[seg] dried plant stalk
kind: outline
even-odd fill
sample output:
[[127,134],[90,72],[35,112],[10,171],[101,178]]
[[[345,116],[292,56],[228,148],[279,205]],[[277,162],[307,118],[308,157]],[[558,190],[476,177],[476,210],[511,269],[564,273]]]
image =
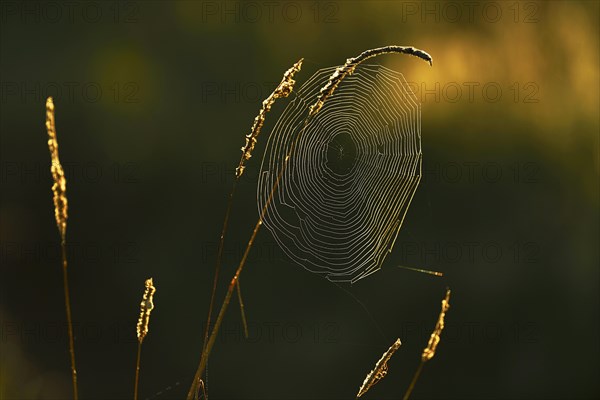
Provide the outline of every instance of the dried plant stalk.
[[432,359],[435,355],[437,347],[440,341],[441,334],[444,328],[445,315],[450,306],[449,302],[451,293],[451,289],[447,289],[445,297],[442,301],[441,310],[434,330],[430,337],[427,347],[423,351],[420,364],[402,400],[408,400],[420,375],[423,367],[426,362]]
[[303,58],[302,58],[284,73],[283,79],[269,97],[263,101],[261,109],[255,119],[250,133],[246,137],[245,145],[241,148],[242,154],[239,165],[236,169],[236,177],[239,178],[243,173],[245,168],[244,164],[246,160],[250,159],[258,137],[264,123],[267,112],[269,112],[276,99],[289,96],[293,89],[295,83],[294,76],[301,69]]
[[141,347],[144,339],[149,331],[149,326],[150,314],[154,308],[153,297],[156,290],[153,284],[153,279],[150,278],[145,281],[145,288],[141,303],[140,304],[140,315],[136,326],[136,330],[138,341],[138,345],[134,389],[134,400],[137,400],[138,396],[138,388],[140,367]]
[[347,59],[346,63],[342,66],[337,68],[330,78],[326,85],[322,88],[315,104],[310,107],[309,116],[314,116],[321,109],[325,102],[333,93],[346,76],[352,74],[358,65],[368,59],[376,56],[391,53],[398,53],[412,55],[420,58],[428,62],[432,65],[432,59],[430,55],[424,51],[412,47],[398,46],[392,45],[365,51],[356,57]]
[[73,399],[78,400],[77,377],[75,358],[73,328],[71,312],[69,286],[67,269],[68,269],[66,245],[66,235],[68,212],[68,202],[66,194],[66,180],[62,166],[60,162],[58,151],[58,144],[55,124],[54,105],[52,97],[48,97],[46,103],[46,126],[48,137],[48,145],[51,157],[51,172],[54,183],[52,187],[55,216],[56,221],[61,240],[61,251],[63,278],[63,284],[69,341],[69,351],[71,367],[71,373],[73,389]]
[[245,313],[245,307],[243,301],[242,295],[241,292],[240,282],[239,278],[236,285],[237,291],[237,295],[239,302],[241,314],[242,324],[243,326],[244,336],[247,340],[249,335],[247,321]]
[[[193,397],[198,388],[198,383],[207,365],[209,356],[214,344],[225,314],[231,299],[232,295],[240,276],[252,246],[262,224],[262,221],[266,208],[263,208],[261,215],[254,228],[241,260],[238,266],[234,276],[230,282],[225,298],[221,306],[220,310],[209,338],[203,350],[198,368],[195,374],[194,379],[187,396],[187,400],[193,400]],[[268,199],[267,204],[269,203],[273,193],[271,193],[271,197]],[[274,191],[277,186],[277,184],[275,184]]]
[[[203,350],[205,353],[209,337],[210,328],[212,320],[212,314],[214,307],[214,303],[224,246],[224,242],[228,226],[229,217],[238,180],[242,175],[245,169],[245,162],[250,159],[267,114],[276,100],[282,97],[287,97],[292,92],[295,81],[293,78],[296,72],[300,71],[302,65],[303,59],[301,59],[284,73],[282,80],[272,93],[263,102],[259,114],[255,117],[253,125],[250,132],[246,137],[245,146],[241,148],[242,154],[238,167],[236,169],[236,178],[229,196],[217,253],[217,259],[216,263],[212,289],[204,335]],[[241,296],[241,292],[238,288],[238,296],[244,329],[245,336],[247,337],[247,326],[245,312]],[[194,380],[192,387],[196,384]]]
[[365,394],[371,387],[377,383],[386,376],[388,368],[387,363],[391,358],[394,353],[400,348],[401,344],[401,340],[398,338],[391,346],[382,356],[376,364],[374,369],[369,372],[366,377],[358,392],[357,397],[358,398]]

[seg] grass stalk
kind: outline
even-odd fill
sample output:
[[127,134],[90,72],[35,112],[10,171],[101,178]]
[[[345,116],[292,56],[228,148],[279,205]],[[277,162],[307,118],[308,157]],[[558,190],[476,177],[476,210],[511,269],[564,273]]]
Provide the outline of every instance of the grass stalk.
[[241,261],[230,283],[225,297],[208,341],[201,356],[201,359],[192,384],[188,393],[187,400],[193,400],[194,393],[196,393],[198,388],[198,384],[208,361],[208,358],[213,347],[222,322],[224,316],[229,304],[238,279],[241,273],[250,250],[262,223],[262,219],[259,219],[254,229]]
[[247,321],[245,313],[245,309],[241,292],[240,281],[238,278],[236,286],[237,290],[237,296],[239,301],[241,316],[244,334],[244,336],[247,340],[249,335]]
[[137,400],[138,396],[139,377],[140,371],[140,364],[141,354],[142,342],[140,341],[139,340],[137,349],[136,368],[135,373],[134,394],[134,400]]
[[[300,71],[303,59],[301,59],[284,73],[283,79],[267,99],[263,101],[262,107],[254,121],[250,133],[246,136],[245,145],[241,148],[242,154],[238,167],[236,169],[235,179],[229,196],[222,229],[220,237],[212,289],[207,318],[205,327],[202,354],[206,351],[208,343],[213,310],[220,269],[222,264],[222,256],[224,248],[224,243],[231,211],[233,200],[239,179],[243,174],[245,169],[245,162],[250,159],[267,114],[270,110],[276,99],[289,96],[293,89],[295,82],[293,78],[296,72]],[[248,337],[248,332],[243,303],[240,290],[238,288],[238,295],[245,336]],[[198,375],[192,385],[193,389],[201,380]]]
[[421,361],[405,394],[402,400],[408,400],[413,390],[415,385],[419,378],[425,363],[432,359],[435,355],[437,347],[441,339],[441,334],[444,328],[445,321],[445,315],[450,307],[449,301],[451,293],[450,289],[447,289],[445,297],[441,303],[441,310],[434,330],[430,337],[427,347],[423,351],[421,358]]
[[228,223],[233,200],[237,185],[238,179],[236,176],[232,189],[230,193],[224,219],[222,230],[220,237],[215,270],[211,295],[205,328],[202,352],[206,351],[212,318],[212,314],[218,282],[219,273],[222,262],[222,257],[224,246],[224,241],[228,226]]
[[407,390],[404,395],[403,400],[408,400],[413,390],[415,385],[419,378],[425,363],[426,362],[422,361],[419,364],[415,373]]
[[145,281],[145,288],[140,306],[140,313],[136,327],[138,343],[134,384],[134,400],[137,400],[138,396],[138,392],[140,371],[140,364],[142,344],[144,339],[149,331],[149,322],[151,313],[154,308],[153,297],[156,291],[156,289],[153,284],[153,279],[151,277]]
[[60,162],[58,150],[58,145],[55,122],[55,109],[52,97],[48,97],[46,103],[46,126],[48,137],[48,145],[51,157],[51,172],[54,182],[52,187],[55,217],[61,241],[61,252],[65,306],[66,311],[70,361],[73,392],[73,399],[78,400],[77,372],[75,361],[74,339],[69,287],[68,280],[68,268],[66,238],[66,234],[68,214],[68,200],[66,194],[66,180],[63,168]]
[[73,398],[77,400],[78,398],[77,374],[75,360],[74,340],[72,319],[70,303],[70,297],[67,268],[68,269],[66,250],[66,242],[63,238],[61,242],[62,266],[64,295],[67,320],[67,324],[69,344],[69,351],[71,367],[71,373],[73,389]]

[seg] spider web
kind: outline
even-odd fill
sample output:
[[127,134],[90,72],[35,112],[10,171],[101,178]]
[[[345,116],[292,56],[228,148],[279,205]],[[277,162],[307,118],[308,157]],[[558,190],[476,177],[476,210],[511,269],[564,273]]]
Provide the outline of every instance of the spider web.
[[[299,138],[298,134],[304,127],[309,108],[316,100],[320,89],[327,82],[336,67],[320,69],[298,90],[295,99],[287,106],[270,135],[264,155],[258,180],[257,197],[259,212],[263,209],[282,169],[282,175],[264,214],[263,223],[271,232],[285,254],[308,270],[325,275],[331,281],[357,281],[379,270],[385,258],[392,248],[421,176],[420,105],[402,74],[378,65],[362,65],[351,75],[347,76],[317,115],[309,121]],[[285,166],[285,160],[295,139],[295,148]]]

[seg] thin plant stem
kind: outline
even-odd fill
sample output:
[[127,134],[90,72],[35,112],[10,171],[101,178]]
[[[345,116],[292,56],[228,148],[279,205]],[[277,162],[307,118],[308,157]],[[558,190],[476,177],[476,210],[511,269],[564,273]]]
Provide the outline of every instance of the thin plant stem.
[[236,272],[230,283],[224,300],[216,320],[212,331],[208,341],[202,353],[200,363],[195,375],[193,383],[188,393],[187,399],[192,400],[195,392],[197,391],[197,383],[202,375],[207,363],[209,355],[216,339],[217,334],[221,325],[226,310],[227,310],[234,288],[245,263],[247,256],[262,223],[262,219],[259,219],[255,227],[241,262],[240,263]]
[[[259,218],[254,228],[241,260],[235,273],[230,283],[225,297],[206,346],[201,356],[201,359],[191,387],[188,393],[187,400],[193,400],[193,395],[197,388],[197,383],[205,368],[211,351],[214,344],[224,316],[230,302],[233,292],[246,261],[251,248],[263,222],[264,215],[277,188],[285,168],[282,168],[266,202],[262,210]],[[295,142],[293,142],[290,152],[293,150]],[[299,134],[295,141],[301,136]],[[287,156],[286,161],[290,158]]]
[[302,128],[292,143],[279,173],[267,200],[261,211],[259,218],[254,228],[241,260],[235,273],[229,285],[227,292],[216,321],[208,341],[202,353],[200,362],[193,381],[192,385],[189,390],[187,400],[193,400],[193,395],[197,388],[197,383],[205,368],[211,351],[215,341],[222,322],[222,320],[230,302],[233,291],[236,284],[242,271],[251,248],[263,222],[264,216],[277,189],[285,171],[288,162],[299,140],[315,114],[310,114],[305,120]]
[[441,339],[441,335],[445,325],[445,316],[450,307],[449,299],[450,301],[451,290],[447,288],[445,297],[441,303],[441,310],[433,332],[430,336],[427,346],[423,351],[421,358],[421,361],[409,386],[404,396],[403,400],[407,400],[412,392],[417,381],[425,364],[435,356],[437,348]]
[[68,215],[68,200],[66,192],[67,183],[63,168],[60,162],[58,148],[58,144],[55,121],[55,108],[52,97],[48,97],[46,101],[46,126],[48,137],[48,145],[51,157],[51,173],[54,182],[52,187],[55,217],[61,241],[61,251],[63,278],[63,284],[69,341],[69,351],[71,366],[71,371],[73,390],[73,399],[78,400],[77,375],[75,361],[74,341],[72,325],[72,320],[68,279],[68,268],[66,242],[66,235]]
[[203,352],[205,351],[208,340],[210,329],[210,325],[212,317],[212,310],[213,310],[219,274],[222,261],[222,257],[224,245],[224,241],[228,226],[228,223],[233,201],[233,198],[236,190],[238,178],[236,177],[231,191],[229,195],[227,207],[225,214],[222,230],[220,237],[216,263],[215,272],[211,294],[211,296],[205,329],[203,347]]
[[408,400],[413,390],[415,385],[418,380],[422,370],[425,363],[424,361],[421,361],[417,369],[409,386],[405,394],[404,395],[403,400]]
[[[238,167],[236,169],[235,179],[229,196],[219,244],[212,291],[204,337],[203,352],[205,351],[207,343],[215,297],[221,263],[225,237],[227,231],[229,218],[236,189],[237,184],[245,169],[245,162],[251,158],[253,150],[265,121],[266,115],[270,110],[272,106],[278,98],[287,97],[292,92],[295,82],[293,79],[294,75],[301,69],[303,59],[301,59],[284,73],[283,77],[281,82],[263,103],[258,115],[255,119],[250,132],[246,137],[246,144],[241,148],[242,154]],[[243,305],[240,298],[240,305]],[[241,312],[244,312],[242,307]]]
[[[292,92],[295,82],[292,77],[301,69],[302,58],[284,73],[283,79],[267,99],[263,101],[262,107],[254,121],[251,131],[246,137],[246,144],[241,148],[242,154],[238,167],[236,169],[235,180],[231,192],[230,192],[218,248],[217,257],[209,307],[205,328],[202,354],[206,351],[212,318],[212,314],[220,269],[222,261],[222,255],[224,247],[224,242],[226,234],[234,196],[237,184],[245,169],[245,162],[251,158],[253,150],[265,120],[266,116],[274,102],[279,98],[286,97]],[[238,294],[245,335],[248,336],[243,301],[241,297],[241,292],[238,288]],[[196,385],[196,380],[192,386]]]
[[237,295],[239,302],[243,327],[244,333],[245,338],[248,339],[249,334],[248,332],[248,328],[247,321],[245,313],[245,309],[241,292],[240,282],[239,278],[236,285],[237,289]]
[[135,374],[134,395],[134,400],[137,400],[138,396],[138,385],[139,381],[140,365],[142,343],[140,340],[138,343],[137,353],[136,368]]
[[[209,336],[211,320],[212,320],[212,314],[218,282],[219,274],[222,263],[222,256],[224,248],[225,237],[227,232],[228,224],[234,197],[239,179],[239,176],[236,177],[229,195],[224,220],[220,237],[214,276],[212,289],[204,335],[203,347],[202,352],[206,351]],[[240,306],[246,337],[248,336],[243,305],[243,303],[240,296]],[[203,390],[205,392],[204,387]]]
[[67,267],[68,269],[67,259],[66,242],[63,237],[61,240],[62,265],[63,277],[63,281],[65,304],[69,342],[69,350],[71,366],[71,372],[73,388],[73,399],[78,400],[77,378],[77,374],[75,362],[74,340],[72,319],[70,303],[70,297]]

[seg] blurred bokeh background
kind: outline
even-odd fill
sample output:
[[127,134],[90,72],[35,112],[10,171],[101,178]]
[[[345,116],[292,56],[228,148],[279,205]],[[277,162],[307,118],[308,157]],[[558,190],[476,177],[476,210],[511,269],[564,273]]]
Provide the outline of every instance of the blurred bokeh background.
[[[433,67],[409,56],[385,55],[376,62],[404,74],[422,103],[423,177],[394,248],[379,272],[355,284],[338,287],[287,260],[267,230],[261,231],[241,279],[251,336],[243,340],[238,307],[230,307],[208,369],[208,388],[212,399],[353,399],[368,370],[398,336],[404,344],[390,362],[388,374],[364,398],[399,399],[406,389],[436,321],[446,286],[454,291],[438,354],[425,368],[412,398],[532,399],[595,398],[600,397],[599,370],[599,59],[599,2],[562,1],[534,2],[306,1],[259,2],[182,1],[0,2],[1,252],[0,399],[64,399],[71,393],[58,236],[54,219],[44,117],[45,96],[54,95],[61,159],[67,174],[70,219],[68,225],[70,274],[81,399],[123,399],[132,397],[136,347],[135,328],[145,278],[153,277],[157,288],[149,335],[143,344],[140,398],[157,400],[183,398],[198,364],[220,228],[242,143],[262,102],[293,63],[305,57],[298,85],[320,68],[337,65],[367,49],[389,44],[417,46],[433,55]],[[274,105],[255,153],[237,191],[218,299],[223,299],[224,288],[240,258],[257,217],[255,185],[266,138],[288,100]],[[442,279],[401,269],[397,265],[438,270],[446,274]]]

